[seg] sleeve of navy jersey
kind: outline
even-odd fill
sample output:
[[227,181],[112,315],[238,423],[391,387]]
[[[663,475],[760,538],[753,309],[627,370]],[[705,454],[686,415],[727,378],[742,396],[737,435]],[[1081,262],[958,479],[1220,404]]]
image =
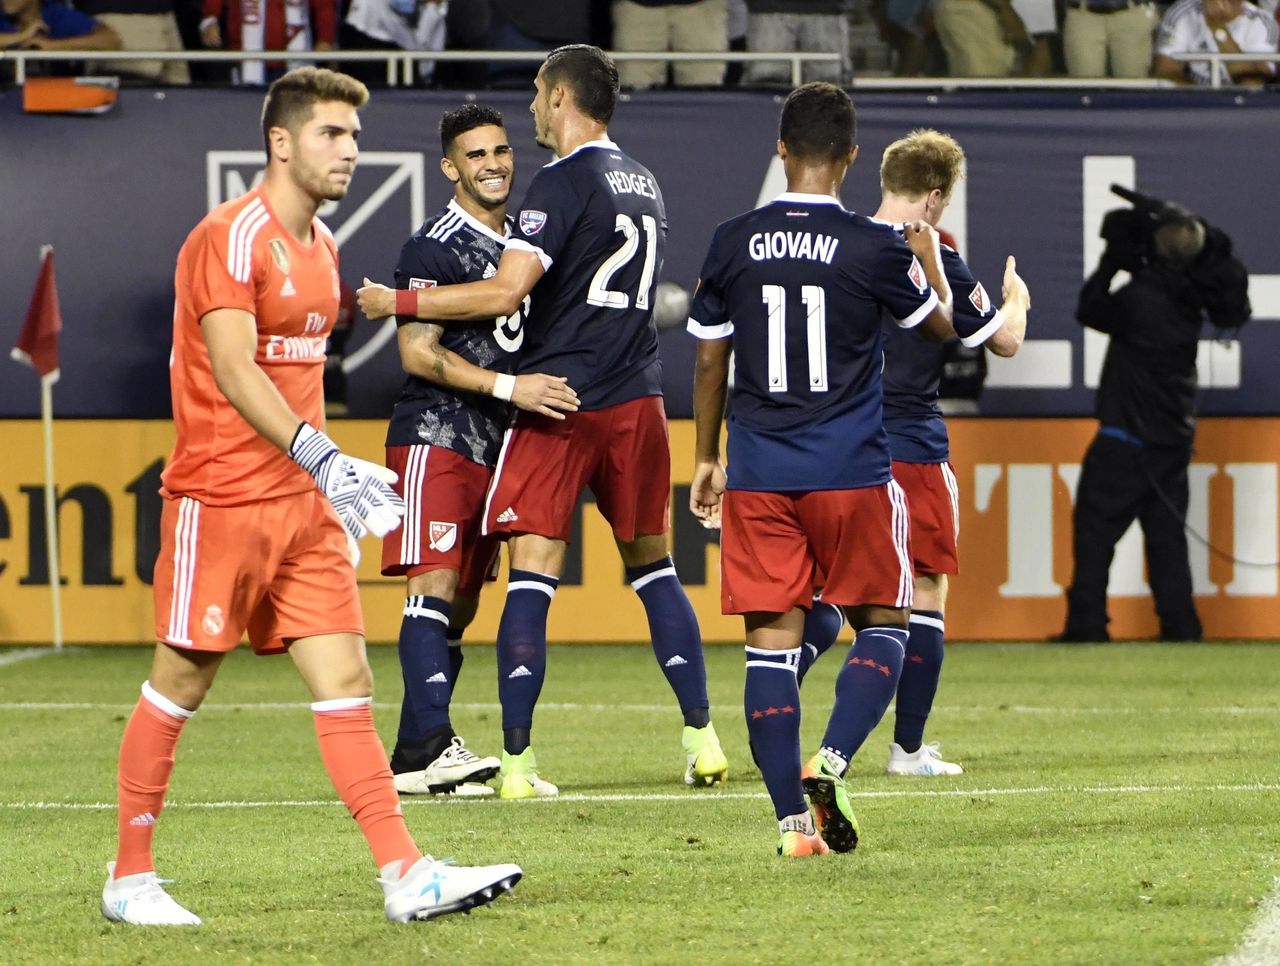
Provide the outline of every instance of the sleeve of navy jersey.
[[[466,281],[461,276],[456,257],[442,245],[426,237],[420,230],[403,245],[395,271],[395,289],[426,288]],[[397,317],[398,326],[412,321],[429,322],[433,320]]]
[[581,210],[577,194],[563,167],[543,168],[534,176],[517,215],[512,237],[508,244],[508,249],[530,251],[538,255],[546,272],[564,250]]
[[999,328],[1003,321],[981,283],[975,280],[967,265],[958,253],[949,247],[943,245],[942,252],[943,267],[953,296],[953,326],[962,343],[967,347],[972,348],[982,344]]
[[928,283],[923,268],[905,240],[895,231],[886,231],[886,242],[875,251],[873,266],[867,280],[874,296],[890,313],[897,325],[903,328],[911,328],[921,323],[937,304],[937,297]]
[[732,321],[728,316],[721,273],[722,259],[720,255],[720,232],[716,231],[705,259],[691,307],[687,330],[698,339],[715,340],[732,336],[734,330]]

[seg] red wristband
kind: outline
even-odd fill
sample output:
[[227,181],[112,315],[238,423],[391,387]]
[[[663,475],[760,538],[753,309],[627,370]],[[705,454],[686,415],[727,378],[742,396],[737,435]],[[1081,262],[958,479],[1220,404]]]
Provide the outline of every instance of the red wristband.
[[395,314],[399,316],[407,316],[411,318],[416,318],[418,314],[418,290],[410,289],[397,289],[395,295]]

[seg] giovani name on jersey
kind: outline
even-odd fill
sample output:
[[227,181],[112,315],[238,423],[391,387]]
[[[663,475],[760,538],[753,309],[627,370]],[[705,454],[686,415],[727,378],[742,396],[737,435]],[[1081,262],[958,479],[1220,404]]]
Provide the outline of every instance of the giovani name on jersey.
[[748,250],[752,259],[758,261],[787,258],[816,260],[829,265],[836,254],[839,239],[823,234],[815,235],[809,232],[789,231],[776,231],[751,234],[748,243]]

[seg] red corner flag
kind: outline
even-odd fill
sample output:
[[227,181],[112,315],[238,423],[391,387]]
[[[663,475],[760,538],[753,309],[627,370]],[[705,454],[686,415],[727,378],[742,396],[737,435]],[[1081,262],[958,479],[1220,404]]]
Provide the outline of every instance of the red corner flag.
[[11,353],[12,358],[32,366],[42,378],[52,383],[57,381],[59,373],[58,336],[62,326],[54,273],[53,249],[46,245],[42,250],[42,264],[19,338]]

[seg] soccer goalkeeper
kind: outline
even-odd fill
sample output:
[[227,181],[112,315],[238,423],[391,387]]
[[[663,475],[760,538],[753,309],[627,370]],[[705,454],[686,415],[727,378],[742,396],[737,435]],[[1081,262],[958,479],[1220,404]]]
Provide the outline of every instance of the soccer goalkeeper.
[[123,734],[119,764],[118,852],[103,890],[101,911],[110,920],[144,926],[200,925],[201,920],[169,896],[155,875],[151,839],[164,802],[180,732],[202,702],[222,661],[246,632],[256,653],[289,653],[312,694],[315,727],[327,771],[374,853],[388,919],[404,922],[469,909],[512,887],[522,874],[518,866],[457,867],[423,856],[408,833],[371,712],[372,688],[353,562],[354,542],[367,532],[381,537],[398,526],[405,506],[388,485],[390,471],[342,454],[322,430],[324,343],[338,312],[339,282],[336,243],[315,215],[321,201],[344,198],[356,163],[359,114],[369,92],[353,78],[327,70],[302,67],[275,81],[266,97],[261,121],[269,160],[261,187],[212,211],[190,234],[178,257],[171,384],[177,440],[163,477],[162,544],[154,578],[157,644],[149,680]]

